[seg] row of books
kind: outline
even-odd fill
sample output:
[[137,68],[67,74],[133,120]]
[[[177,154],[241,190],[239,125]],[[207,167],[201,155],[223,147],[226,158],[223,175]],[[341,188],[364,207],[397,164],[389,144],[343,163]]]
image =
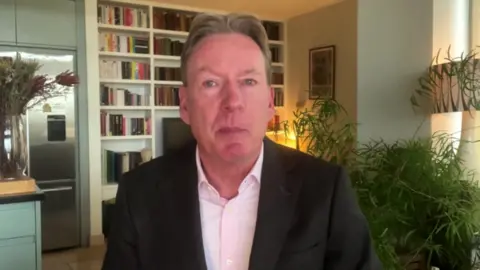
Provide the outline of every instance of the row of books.
[[[150,65],[145,63],[141,63],[133,61],[102,60],[100,60],[100,78],[139,80],[150,80]],[[181,72],[180,68],[170,67],[154,67],[154,76],[155,80],[181,81]],[[280,85],[284,83],[284,74],[276,72],[272,74],[272,84],[276,84]]]
[[173,40],[169,38],[164,38],[156,37],[154,40],[154,54],[159,55],[163,55],[180,56],[182,53],[184,47],[184,43],[180,41],[176,40]]
[[[139,8],[119,6],[107,4],[99,4],[97,8],[97,17],[98,23],[122,26],[138,27],[143,28],[149,28],[149,22],[148,9],[144,8]],[[188,32],[191,26],[195,14],[183,11],[167,10],[159,8],[154,8],[153,13],[153,29],[162,29]],[[280,24],[276,22],[263,21],[263,25],[267,33],[269,40],[281,41],[281,33]]]
[[[103,32],[99,34],[99,51],[112,52],[128,53],[149,54],[149,41],[147,37],[138,37],[121,34],[109,33]],[[154,37],[154,46],[153,50],[155,55],[160,55],[181,56],[184,46],[184,42],[163,37]],[[281,62],[281,55],[280,48],[276,46],[271,46],[270,49],[272,62]]]
[[111,79],[117,79],[140,80],[150,80],[150,64],[133,61],[106,60],[105,60],[101,59],[99,63],[100,65],[100,78]]
[[180,12],[172,10],[165,10],[157,8],[153,10],[153,28],[158,29],[162,29],[178,31],[189,31],[192,22],[195,14],[183,12]]
[[103,85],[100,90],[100,101],[102,106],[144,106],[149,104],[149,97],[145,95],[141,95],[139,94],[133,93],[127,89],[123,88],[117,88],[107,85]]
[[155,67],[154,70],[155,74],[154,75],[155,80],[159,80],[176,81],[181,81],[181,70],[180,68],[166,67]]
[[157,87],[154,89],[155,93],[155,101],[154,101],[156,106],[178,106],[180,102],[179,99],[179,88],[177,87],[167,86],[163,86],[161,87]]
[[272,72],[272,76],[271,78],[272,80],[271,79],[272,84],[278,85],[282,85],[284,82],[284,77],[283,73],[274,72],[273,74]]
[[146,37],[138,37],[121,34],[110,33],[104,32],[99,32],[99,51],[112,52],[128,53],[149,54],[149,39]]
[[101,118],[101,136],[116,136],[139,135],[151,135],[151,119],[149,118],[125,117],[124,115],[115,113],[101,112],[100,116]]
[[120,152],[104,149],[102,152],[102,159],[104,178],[107,183],[118,183],[118,182],[123,174],[137,167],[143,162],[142,157],[140,151],[134,151]]
[[284,105],[284,91],[279,89],[275,89],[274,104],[275,107],[283,107]]
[[149,28],[149,18],[147,9],[120,6],[105,4],[99,4],[97,7],[97,17],[98,23],[105,24],[134,27]]
[[270,46],[271,57],[271,61],[275,63],[277,63],[281,62],[281,52],[279,47]]
[[280,24],[275,22],[268,22],[264,21],[262,23],[265,29],[269,40],[279,41],[281,40],[280,33]]

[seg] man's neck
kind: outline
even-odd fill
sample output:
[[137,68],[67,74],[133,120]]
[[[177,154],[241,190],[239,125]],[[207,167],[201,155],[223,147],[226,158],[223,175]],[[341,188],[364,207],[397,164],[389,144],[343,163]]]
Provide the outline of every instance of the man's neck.
[[237,195],[239,186],[254,166],[260,154],[261,147],[259,147],[255,154],[241,161],[235,162],[225,162],[225,161],[210,155],[203,151],[199,147],[199,157],[202,168],[208,181],[219,193],[222,198],[231,199]]

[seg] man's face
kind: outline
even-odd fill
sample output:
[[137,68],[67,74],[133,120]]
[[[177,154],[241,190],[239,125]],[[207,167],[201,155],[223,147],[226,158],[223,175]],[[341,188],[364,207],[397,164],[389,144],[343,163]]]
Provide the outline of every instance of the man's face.
[[261,51],[254,41],[247,37],[239,34],[217,34],[206,38],[197,45],[189,60],[187,68],[187,76],[188,86],[180,89],[180,113],[183,120],[190,125],[200,147],[209,154],[229,162],[234,162],[253,157],[261,144],[266,131],[267,124],[274,114],[274,93],[267,81],[267,76],[265,66],[265,59]]

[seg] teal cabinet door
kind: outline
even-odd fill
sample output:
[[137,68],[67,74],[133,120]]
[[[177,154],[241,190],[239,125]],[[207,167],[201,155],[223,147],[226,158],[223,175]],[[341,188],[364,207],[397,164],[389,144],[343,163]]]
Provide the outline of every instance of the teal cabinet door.
[[15,17],[15,0],[0,0],[0,44],[14,44],[16,40]]
[[75,1],[69,0],[16,0],[16,10],[17,44],[28,44],[43,45],[59,47],[76,47],[76,22]]
[[[12,245],[0,243],[0,269],[5,270],[41,270],[37,264],[36,259],[36,247],[34,243],[20,243]],[[17,242],[24,241],[24,239],[15,239]]]

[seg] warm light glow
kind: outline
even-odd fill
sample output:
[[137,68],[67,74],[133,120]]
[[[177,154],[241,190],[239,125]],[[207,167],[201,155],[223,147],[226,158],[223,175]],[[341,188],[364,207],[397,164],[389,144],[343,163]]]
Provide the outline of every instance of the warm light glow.
[[295,136],[290,132],[287,136],[284,131],[280,131],[276,133],[271,131],[266,133],[266,136],[273,141],[278,144],[286,146],[291,148],[296,149],[296,143]]

